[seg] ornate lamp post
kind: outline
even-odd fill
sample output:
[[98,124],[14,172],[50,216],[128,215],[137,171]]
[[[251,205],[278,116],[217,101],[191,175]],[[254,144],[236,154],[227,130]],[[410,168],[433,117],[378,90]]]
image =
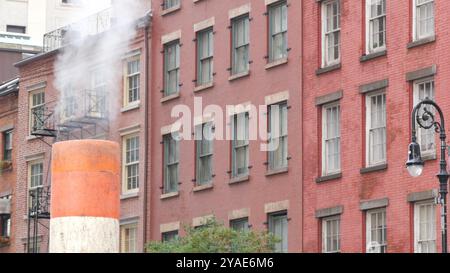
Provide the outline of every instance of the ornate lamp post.
[[[442,111],[436,103],[428,98],[426,98],[415,107],[412,113],[412,142],[409,146],[409,151],[408,160],[406,164],[408,171],[412,177],[417,177],[422,174],[424,166],[424,162],[421,157],[421,149],[420,144],[417,143],[416,130],[416,123],[422,128],[426,130],[432,129],[440,135],[440,148],[441,152],[440,165],[440,170],[437,176],[440,185],[439,190],[438,204],[441,204],[441,221],[442,243],[442,252],[447,254],[447,200],[449,173],[447,172],[446,151],[447,148],[446,141],[445,125]],[[436,121],[435,114],[427,107],[430,107],[438,112],[440,118],[440,122]],[[423,106],[423,113],[420,111]]]

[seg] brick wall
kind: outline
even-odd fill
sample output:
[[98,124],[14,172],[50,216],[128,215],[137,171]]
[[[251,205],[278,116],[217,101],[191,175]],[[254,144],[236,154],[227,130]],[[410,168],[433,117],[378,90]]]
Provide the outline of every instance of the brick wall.
[[[411,204],[407,202],[407,194],[439,188],[435,176],[438,169],[438,162],[434,160],[427,162],[424,173],[420,178],[411,179],[406,170],[407,148],[410,141],[410,116],[412,108],[412,84],[406,81],[406,73],[430,66],[436,65],[435,86],[436,101],[442,106],[446,118],[450,118],[448,114],[450,110],[446,89],[450,80],[449,70],[441,54],[448,51],[450,37],[445,32],[448,16],[444,11],[448,9],[450,3],[443,1],[435,1],[436,9],[436,41],[428,44],[408,49],[407,45],[410,41],[411,16],[408,1],[387,1],[387,55],[363,62],[359,62],[364,50],[363,37],[363,6],[360,1],[341,0],[342,68],[325,74],[316,75],[320,58],[319,10],[320,4],[315,1],[304,1],[304,54],[304,143],[304,218],[304,251],[309,252],[321,251],[319,225],[319,220],[315,218],[315,210],[339,206],[345,207],[341,216],[341,251],[346,252],[360,252],[365,250],[364,237],[364,214],[360,209],[360,201],[385,198],[389,198],[389,205],[387,209],[387,236],[389,252],[410,252],[413,238],[410,210]],[[360,85],[389,78],[389,85],[386,89],[387,105],[387,169],[367,174],[360,174],[364,156],[365,142],[363,138],[365,130],[363,96],[359,92]],[[318,184],[316,180],[320,171],[320,145],[318,128],[322,125],[318,114],[319,108],[315,106],[315,98],[343,89],[343,97],[340,101],[341,109],[341,136],[342,178]],[[440,246],[440,237],[439,210],[437,210],[437,242]]]
[[[28,181],[27,160],[37,155],[42,155],[44,163],[44,184],[49,185],[51,175],[49,168],[51,161],[51,145],[55,140],[51,138],[37,139],[29,136],[29,107],[28,102],[29,94],[28,89],[37,84],[46,83],[45,94],[46,106],[54,110],[59,94],[54,85],[54,65],[56,53],[42,56],[33,61],[20,66],[20,73],[21,79],[19,97],[19,109],[17,135],[17,160],[19,172],[17,177],[16,196],[16,217],[14,221],[15,230],[17,235],[14,242],[15,252],[24,252],[27,235],[27,209],[26,204]],[[139,173],[141,187],[143,183],[145,160],[144,150],[145,144],[143,127],[145,114],[144,107],[145,91],[145,58],[144,33],[142,28],[129,46],[129,52],[136,50],[141,50],[141,78],[140,82],[141,100],[140,106],[131,110],[119,109],[116,116],[110,117],[109,128],[106,135],[97,137],[119,142],[122,148],[122,135],[127,132],[127,128],[134,127],[139,129],[139,135],[141,140],[140,153],[141,160]],[[121,207],[121,221],[137,223],[138,227],[137,240],[137,250],[142,251],[144,246],[143,235],[143,199],[144,193],[142,189],[134,196],[122,196]],[[116,79],[111,79],[121,88],[117,88],[119,93],[114,97],[109,98],[119,107],[123,104],[123,79],[121,75]],[[48,252],[48,231],[45,227],[39,226],[40,252]],[[48,220],[41,220],[41,223],[48,227]],[[92,66],[97,65],[92,62]]]

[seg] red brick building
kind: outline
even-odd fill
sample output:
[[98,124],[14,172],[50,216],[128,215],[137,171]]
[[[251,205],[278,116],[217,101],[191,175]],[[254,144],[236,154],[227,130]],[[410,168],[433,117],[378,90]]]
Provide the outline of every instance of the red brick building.
[[[136,27],[136,35],[129,44],[123,44],[125,53],[116,64],[123,73],[115,77],[106,79],[100,75],[106,70],[116,70],[111,67],[101,67],[102,63],[94,56],[88,54],[78,58],[86,58],[87,67],[76,67],[75,69],[89,69],[90,79],[85,79],[80,88],[72,86],[69,93],[64,90],[58,90],[55,76],[57,59],[66,49],[56,48],[15,64],[19,69],[21,78],[18,105],[18,125],[16,130],[17,146],[17,163],[18,169],[15,196],[15,216],[12,226],[16,235],[12,245],[15,252],[48,252],[48,219],[39,219],[37,233],[33,233],[35,222],[28,214],[30,204],[35,204],[31,195],[36,189],[42,189],[41,195],[45,196],[47,190],[51,185],[51,146],[54,142],[89,138],[113,140],[121,144],[122,149],[121,232],[121,252],[142,252],[144,248],[146,215],[145,196],[146,182],[145,168],[147,164],[146,149],[146,107],[148,79],[148,41],[150,40],[149,17],[138,20]],[[92,48],[100,37],[104,37],[104,33],[91,38]],[[117,94],[108,93],[107,88],[116,90]],[[72,99],[70,94],[75,94],[76,98]],[[90,54],[97,54],[94,49]]]
[[14,239],[15,235],[15,231],[11,228],[11,221],[15,218],[14,209],[14,193],[17,173],[18,169],[16,164],[17,160],[15,152],[17,148],[17,136],[16,132],[17,126],[17,119],[19,82],[18,78],[4,83],[0,87],[0,162],[0,253],[12,252],[11,243]]
[[[441,249],[439,206],[434,203],[437,193],[437,136],[430,131],[418,130],[418,138],[427,165],[421,178],[411,179],[404,166],[411,137],[410,115],[414,105],[427,97],[436,100],[446,114],[450,109],[444,91],[450,77],[443,53],[448,51],[446,28],[448,2],[410,0],[399,3],[385,0],[249,1],[180,0],[176,1],[152,1],[152,27],[141,26],[135,39],[122,59],[125,73],[114,81],[124,89],[116,97],[121,110],[104,131],[91,136],[118,141],[123,146],[122,251],[142,251],[146,242],[171,239],[184,235],[184,225],[200,227],[213,217],[236,229],[270,230],[282,239],[276,249],[281,252],[435,252]],[[17,167],[17,183],[13,201],[15,214],[12,224],[14,251],[21,252],[27,248],[27,204],[29,189],[48,185],[51,138],[40,139],[31,135],[34,108],[53,109],[58,96],[55,86],[55,58],[60,52],[55,50],[18,63],[21,78],[18,102],[18,120],[14,132]],[[40,251],[46,251],[48,238],[44,227],[36,237]],[[270,133],[271,139],[252,138],[254,128]],[[276,149],[265,153],[262,145],[279,143]],[[196,139],[197,135],[214,135],[220,139]],[[131,94],[133,104],[124,103]],[[138,88],[135,81],[137,74],[140,78]],[[197,107],[201,98],[202,113]],[[184,136],[180,141],[172,136]]]
[[410,117],[413,106],[426,97],[435,99],[442,108],[448,120],[450,110],[446,90],[450,77],[450,71],[442,53],[448,51],[447,27],[449,3],[445,1],[395,1],[373,0],[357,1],[337,0],[333,1],[304,1],[304,42],[303,79],[304,85],[303,154],[304,162],[304,238],[303,251],[308,252],[366,252],[371,241],[375,243],[373,251],[402,252],[415,252],[440,251],[440,206],[434,204],[438,182],[435,176],[438,170],[436,146],[438,136],[429,131],[419,130],[418,135],[424,156],[427,161],[424,173],[420,179],[411,178],[405,168],[408,145],[411,139],[411,126]]
[[[271,230],[283,240],[276,246],[279,251],[302,251],[302,146],[301,123],[302,119],[301,64],[301,11],[302,5],[300,1],[244,1],[204,1],[169,1],[161,6],[159,1],[153,1],[151,107],[150,172],[151,189],[149,206],[151,210],[149,240],[168,240],[184,233],[183,225],[200,226],[214,216],[220,221],[235,228],[253,228],[259,230]],[[274,116],[276,105],[281,109],[280,118],[283,124],[280,139],[281,146],[274,154],[261,151],[260,146],[264,141],[259,139],[251,140],[245,137],[242,142],[229,140],[201,141],[188,140],[172,141],[170,136],[179,130],[170,126],[178,120],[170,117],[174,106],[184,105],[193,111],[188,123],[195,128],[197,136],[199,129],[219,134],[221,124],[225,124],[223,131],[244,134],[249,130],[248,124],[254,124],[259,118],[249,110],[251,104],[262,109],[266,116]],[[201,98],[205,112],[194,112],[194,99]],[[224,114],[213,115],[205,108],[209,105],[216,105]],[[240,110],[225,114],[226,106],[240,105],[245,106]],[[257,124],[262,127],[264,121]]]

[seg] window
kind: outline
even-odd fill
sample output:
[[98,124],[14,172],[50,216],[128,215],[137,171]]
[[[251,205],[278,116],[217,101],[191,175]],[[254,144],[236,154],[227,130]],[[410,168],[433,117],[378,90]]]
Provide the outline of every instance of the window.
[[322,7],[322,51],[323,57],[322,66],[326,67],[340,62],[340,39],[341,41],[340,32],[340,0],[324,1]]
[[180,0],[164,0],[163,4],[163,8],[165,9],[169,9],[174,7],[180,5]]
[[414,221],[415,253],[432,253],[436,252],[436,205],[431,201],[414,204]]
[[230,228],[237,231],[248,231],[249,229],[249,219],[247,218],[241,218],[243,219],[239,219],[231,220],[230,223]]
[[179,157],[179,147],[178,134],[171,134],[163,136],[164,150],[164,194],[178,192],[178,185],[179,181],[178,179]]
[[322,219],[322,252],[325,253],[339,253],[340,251],[340,216],[334,216],[336,217],[331,217]]
[[178,230],[174,231],[173,231],[162,233],[162,242],[170,242],[178,239],[179,238],[179,234]]
[[165,81],[164,88],[164,95],[169,96],[175,94],[179,92],[179,77],[180,55],[180,44],[179,40],[169,43],[164,46],[164,69],[165,73],[164,77]]
[[322,175],[326,176],[333,174],[340,173],[341,169],[340,154],[341,150],[340,139],[340,107],[339,103],[333,103],[328,105],[323,106],[322,113]]
[[287,31],[288,27],[287,12],[287,5],[286,1],[280,1],[272,5],[268,6],[269,24],[269,62],[276,61],[287,57]]
[[288,251],[288,219],[287,212],[282,212],[284,213],[280,213],[270,214],[268,223],[269,227],[269,232],[271,233],[280,241],[275,244],[275,251],[279,253],[287,253]]
[[127,61],[126,70],[126,82],[125,80],[126,85],[125,92],[126,90],[125,99],[125,106],[135,103],[139,102],[140,98],[140,55]]
[[367,110],[366,115],[366,121],[367,129],[366,133],[367,151],[366,149],[367,157],[367,163],[368,167],[374,166],[386,163],[386,96],[384,92],[379,92],[367,95],[366,100],[366,106]]
[[72,84],[68,83],[69,84],[66,84],[63,90],[62,99],[64,104],[63,104],[61,116],[62,121],[72,118],[76,117],[78,110],[77,99],[75,94],[77,93],[73,88]]
[[130,225],[125,225],[121,227],[121,252],[124,253],[135,253],[138,251],[137,246],[137,224],[132,224]]
[[269,106],[269,124],[270,140],[269,163],[269,170],[279,170],[287,167],[288,165],[288,106],[286,101],[281,103],[272,105]]
[[[7,238],[9,238],[11,234],[11,216],[10,214],[6,214],[4,215],[0,215],[0,237]],[[5,197],[1,197],[1,198],[4,202],[5,200],[11,202],[11,196],[7,196]]]
[[414,4],[413,11],[414,21],[413,19],[414,25],[413,24],[414,34],[414,40],[418,40],[429,37],[434,36],[434,30],[435,26],[434,17],[434,0],[412,0]]
[[90,117],[102,118],[106,116],[106,94],[107,84],[105,75],[102,68],[98,68],[92,71],[91,84],[92,89],[88,91],[87,95],[89,110],[88,108],[88,113]]
[[30,103],[29,101],[30,112],[29,117],[30,115],[30,134],[37,131],[42,129],[44,127],[45,95],[44,91],[42,90],[41,90],[31,93],[30,94]]
[[[433,129],[424,129],[416,125],[418,142],[421,146],[421,151],[422,155],[432,155],[432,156],[436,154],[435,137],[435,133]],[[433,100],[435,99],[434,88],[434,79],[426,79],[414,82],[414,107],[426,98]],[[419,116],[421,117],[424,111],[422,107],[419,111]],[[424,121],[420,121],[425,125],[431,125],[430,122]],[[430,109],[428,106],[428,110],[434,113],[434,109]]]
[[213,144],[213,123],[205,123],[196,127],[196,157],[197,161],[196,180],[199,186],[211,183],[213,177],[212,170]]
[[29,163],[28,176],[29,183],[30,201],[29,206],[31,207],[35,206],[35,201],[36,201],[33,197],[38,189],[42,188],[44,183],[43,177],[44,178],[43,162],[41,161],[34,161],[36,162],[31,162]]
[[249,14],[243,16],[232,19],[231,23],[232,29],[232,75],[248,72],[249,68],[249,45],[250,41],[249,28]]
[[12,151],[13,147],[12,145],[13,139],[13,135],[12,131],[7,131],[3,133],[3,143],[4,147],[3,152],[3,160],[7,161],[11,161],[12,159]]
[[367,52],[370,53],[376,52],[385,49],[386,39],[386,0],[366,0],[366,32]]
[[26,32],[26,27],[24,26],[8,25],[6,27],[6,32],[15,33],[25,34]]
[[123,191],[126,193],[136,191],[139,189],[139,153],[140,143],[138,135],[133,135],[124,138],[123,142],[124,148],[123,160],[124,164],[123,170],[124,174],[124,184]]
[[208,29],[197,32],[197,59],[198,57],[197,64],[197,85],[200,86],[214,82],[213,81],[213,29],[209,27]]
[[232,178],[240,177],[248,175],[249,171],[249,113],[247,112],[237,114],[232,117],[232,130],[233,134],[232,147]]
[[366,234],[367,252],[372,253],[387,253],[387,237],[386,214],[386,209],[382,208],[377,210],[367,211],[366,218]]

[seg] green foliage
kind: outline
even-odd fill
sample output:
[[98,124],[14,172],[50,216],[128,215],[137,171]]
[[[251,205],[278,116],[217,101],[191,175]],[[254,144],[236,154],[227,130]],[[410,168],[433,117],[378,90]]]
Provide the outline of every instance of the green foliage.
[[169,242],[152,242],[147,245],[147,251],[150,253],[270,253],[274,252],[276,243],[279,242],[273,235],[267,232],[251,231],[237,231],[226,227],[214,219],[209,221],[206,225],[200,228],[185,227],[186,236]]

